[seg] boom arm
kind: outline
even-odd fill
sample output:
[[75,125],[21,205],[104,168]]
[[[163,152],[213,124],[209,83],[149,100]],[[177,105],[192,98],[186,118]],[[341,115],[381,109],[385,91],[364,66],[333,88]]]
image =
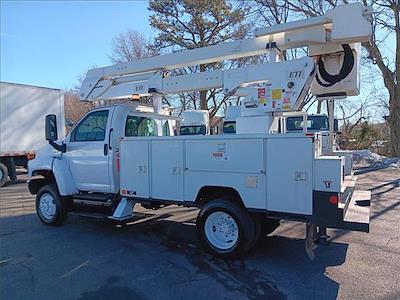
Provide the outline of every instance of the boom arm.
[[[286,49],[309,46],[310,52],[315,57],[323,56],[342,51],[341,44],[367,41],[371,34],[371,26],[368,21],[370,11],[359,3],[349,5],[340,6],[330,11],[324,16],[272,26],[268,28],[260,29],[255,32],[256,37],[212,46],[163,55],[111,66],[93,69],[89,71],[82,85],[80,95],[82,100],[96,100],[126,98],[133,94],[146,95],[157,93],[170,94],[196,90],[207,90],[213,88],[222,88],[225,93],[240,95],[250,95],[240,88],[256,82],[268,82],[270,89],[279,89],[292,91],[293,103],[299,103],[303,91],[308,91],[314,74],[314,60],[308,57],[288,62],[275,62],[267,64],[229,70],[220,70],[168,77],[164,76],[166,70],[230,59],[234,59],[266,53],[275,49]],[[301,78],[291,78],[297,71]]]

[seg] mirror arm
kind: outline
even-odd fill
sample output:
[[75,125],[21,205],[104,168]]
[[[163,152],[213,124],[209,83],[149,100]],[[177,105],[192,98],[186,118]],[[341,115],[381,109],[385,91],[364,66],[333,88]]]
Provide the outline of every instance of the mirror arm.
[[55,149],[63,153],[67,152],[66,151],[66,144],[64,143],[61,144],[63,145],[60,145],[51,140],[49,140],[49,144]]

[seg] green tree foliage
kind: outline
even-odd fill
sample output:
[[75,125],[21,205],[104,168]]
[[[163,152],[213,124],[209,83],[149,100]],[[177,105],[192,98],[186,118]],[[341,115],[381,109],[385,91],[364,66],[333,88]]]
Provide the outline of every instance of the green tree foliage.
[[[244,6],[236,8],[233,2],[222,0],[210,0],[206,1],[190,0],[151,0],[149,3],[149,9],[151,13],[150,24],[158,33],[153,46],[158,51],[166,53],[173,51],[192,49],[208,46],[243,38],[246,36],[249,26],[245,24],[245,11]],[[210,91],[201,91],[198,93],[186,93],[185,98],[190,97],[196,109],[199,101],[199,109],[210,109],[211,116],[215,114],[223,103],[225,99],[218,99],[219,90],[214,90]],[[176,71],[182,73],[203,72],[207,70],[220,68],[227,65],[222,63],[204,64]]]
[[390,138],[390,133],[388,124],[384,123],[372,124],[367,121],[365,121],[358,124],[354,124],[354,126],[351,131],[346,131],[345,127],[341,137],[344,144],[343,146],[347,149],[355,149],[359,150],[366,149],[376,152],[382,155],[386,155],[390,154],[389,144]]

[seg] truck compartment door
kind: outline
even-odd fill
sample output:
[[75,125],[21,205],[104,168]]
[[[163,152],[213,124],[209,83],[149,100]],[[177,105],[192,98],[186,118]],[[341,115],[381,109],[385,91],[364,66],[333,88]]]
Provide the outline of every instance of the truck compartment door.
[[267,183],[266,187],[267,201],[267,209],[271,211],[308,215],[312,215],[312,209],[313,171],[313,147],[311,138],[271,138],[266,140],[266,153],[267,157],[266,166],[266,173]]
[[149,198],[149,141],[143,140],[124,140],[121,142],[120,157],[120,190],[123,195],[144,198]]
[[183,199],[183,140],[152,140],[151,145],[151,198],[160,199],[182,201]]

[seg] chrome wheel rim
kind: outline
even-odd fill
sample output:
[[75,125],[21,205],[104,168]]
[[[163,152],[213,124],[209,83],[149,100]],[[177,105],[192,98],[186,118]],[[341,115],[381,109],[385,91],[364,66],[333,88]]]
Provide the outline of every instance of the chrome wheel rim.
[[205,224],[205,233],[208,240],[213,246],[217,248],[222,250],[226,250],[231,248],[237,243],[239,236],[239,232],[237,224],[235,220],[228,214],[224,212],[212,212],[207,218]]
[[50,220],[55,216],[56,212],[56,205],[54,197],[49,193],[43,193],[45,194],[41,195],[39,202],[39,210],[41,214],[46,220]]

